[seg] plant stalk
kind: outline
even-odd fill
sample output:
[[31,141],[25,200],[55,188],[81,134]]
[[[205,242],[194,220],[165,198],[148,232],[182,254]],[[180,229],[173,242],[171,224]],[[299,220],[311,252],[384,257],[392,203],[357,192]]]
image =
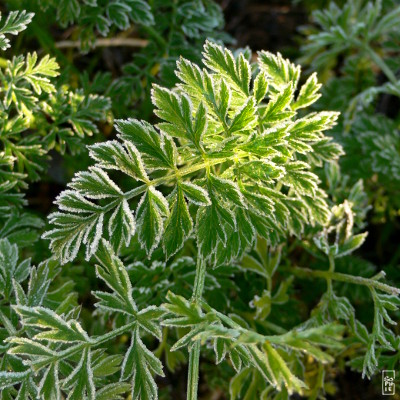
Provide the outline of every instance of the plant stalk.
[[336,272],[317,270],[313,270],[308,268],[292,267],[285,270],[300,278],[312,278],[316,277],[328,280],[329,279],[336,281],[344,282],[366,286],[370,288],[374,288],[390,294],[396,295],[400,295],[400,289],[378,281],[373,278],[364,278],[359,276],[355,276],[342,273]]
[[[335,263],[334,256],[331,254],[328,255],[329,261],[329,268],[328,272],[332,275],[335,271]],[[332,293],[332,278],[327,278],[327,284],[329,293]]]
[[[197,400],[198,385],[199,377],[199,368],[200,354],[201,344],[198,339],[194,344],[192,348],[189,353],[189,366],[187,388],[187,400]],[[200,303],[201,301],[204,285],[206,270],[206,263],[202,257],[198,257],[196,268],[196,274],[192,298],[192,302],[196,303]]]
[[197,261],[196,270],[196,274],[192,298],[192,302],[196,302],[197,304],[201,300],[204,287],[205,276],[206,272],[206,262],[200,257]]
[[386,76],[391,83],[395,85],[399,82],[398,81],[395,75],[390,68],[380,56],[373,50],[369,44],[366,44],[359,41],[355,41],[355,44],[361,47],[365,52],[371,59],[381,70]]
[[[129,47],[140,48],[148,46],[148,41],[144,39],[134,38],[129,38],[117,37],[115,38],[100,38],[95,41],[92,47],[94,48],[103,47]],[[55,47],[59,49],[70,48],[81,48],[82,44],[80,40],[64,40],[55,43]]]
[[187,392],[187,400],[197,400],[198,394],[199,369],[200,351],[201,344],[199,340],[194,343],[194,344],[189,354],[189,369],[188,373]]

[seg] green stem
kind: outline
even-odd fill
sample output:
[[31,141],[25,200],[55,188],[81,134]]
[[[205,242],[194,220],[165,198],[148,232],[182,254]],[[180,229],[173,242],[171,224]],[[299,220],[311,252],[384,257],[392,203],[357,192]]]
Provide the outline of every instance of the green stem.
[[[95,49],[101,47],[127,47],[142,48],[148,46],[148,41],[144,39],[119,37],[115,37],[111,38],[100,38],[95,40],[91,47]],[[55,43],[55,47],[58,49],[63,49],[76,48],[80,49],[82,46],[82,42],[79,40],[63,40]]]
[[[328,255],[329,263],[329,268],[328,272],[332,274],[334,273],[335,269],[335,263],[334,256],[331,254]],[[328,290],[329,293],[332,293],[332,278],[327,278],[327,282]]]
[[171,22],[169,31],[168,36],[166,47],[166,55],[169,56],[170,54],[170,49],[175,28],[177,12],[177,0],[173,0],[172,5],[172,11]]
[[166,49],[168,44],[166,40],[153,28],[150,26],[143,26],[145,25],[141,26],[141,29],[149,35],[162,49]]
[[194,285],[193,293],[192,298],[192,302],[196,302],[197,303],[201,301],[202,293],[203,293],[204,285],[206,270],[206,263],[200,256],[197,261],[196,271],[196,275]]
[[[248,157],[248,153],[242,152],[233,156],[224,158],[208,159],[203,162],[187,166],[177,170],[172,173],[150,181],[147,181],[141,185],[136,187],[125,193],[124,192],[123,198],[129,200],[143,193],[151,186],[157,187],[156,186],[167,183],[174,180],[178,180],[182,177],[206,168],[207,172],[211,166],[217,165],[236,158],[243,158]],[[85,226],[89,218],[96,218],[97,213],[106,213],[115,208],[123,200],[119,197],[102,207],[99,211],[88,216],[88,218],[83,221],[80,226]],[[75,233],[71,232],[71,236]],[[77,229],[81,229],[78,226]]]
[[118,336],[127,331],[130,331],[133,327],[137,325],[137,321],[136,320],[129,323],[111,331],[103,335],[99,336],[94,339],[95,346],[97,346],[114,338]]
[[[207,160],[198,164],[190,165],[172,173],[145,183],[127,192],[123,195],[126,200],[129,200],[145,192],[149,186],[156,186],[167,183],[173,180],[176,180],[182,177],[200,170],[209,168],[211,166],[217,165],[235,158],[244,158],[249,155],[245,153],[241,153],[234,156],[229,157],[225,158],[219,158]],[[121,200],[117,198],[102,208],[100,212],[107,212],[116,207]]]
[[[194,343],[192,348],[189,353],[189,366],[187,388],[187,400],[197,400],[198,385],[199,375],[199,370],[200,352],[201,344],[199,340]],[[198,256],[197,264],[196,269],[196,274],[192,298],[192,302],[199,303],[201,302],[202,295],[204,287],[205,276],[206,272],[206,263],[202,257]]]
[[155,349],[154,354],[157,358],[161,358],[163,352],[167,344],[168,332],[168,328],[166,327],[164,327],[162,333],[162,340],[160,344],[156,350]]
[[378,67],[379,67],[389,80],[389,81],[395,85],[399,82],[398,81],[394,73],[393,72],[385,62],[368,44],[362,44],[357,42],[357,44],[362,46],[363,49]]
[[187,387],[187,400],[197,400],[198,391],[199,371],[200,349],[201,345],[199,340],[194,343],[194,344],[189,354],[189,369]]
[[289,268],[285,268],[285,270],[300,278],[304,278],[306,279],[315,277],[324,279],[328,280],[328,279],[354,284],[366,286],[369,288],[374,288],[390,294],[396,295],[400,295],[400,289],[386,284],[378,281],[372,278],[365,278],[336,272],[316,270],[312,270],[308,268],[293,267]]

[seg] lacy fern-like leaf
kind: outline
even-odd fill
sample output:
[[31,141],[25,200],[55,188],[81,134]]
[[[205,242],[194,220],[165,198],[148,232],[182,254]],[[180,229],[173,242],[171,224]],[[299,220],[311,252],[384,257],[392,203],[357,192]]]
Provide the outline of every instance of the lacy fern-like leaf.
[[[0,214],[7,212],[14,206],[18,207],[24,204],[20,191],[27,188],[26,180],[38,180],[47,168],[48,152],[54,148],[63,154],[68,147],[72,153],[76,153],[82,148],[80,139],[99,131],[94,122],[105,118],[105,113],[110,107],[110,101],[106,98],[96,95],[85,95],[82,90],[68,91],[66,86],[58,87],[54,78],[59,75],[59,66],[54,58],[47,55],[40,58],[35,52],[25,55],[18,55],[7,61],[0,71],[0,144],[1,148],[0,157]],[[25,28],[32,18],[34,14],[14,11],[10,13],[4,25],[0,29],[0,48],[5,49],[9,46],[5,34],[16,34]]]
[[16,35],[20,32],[26,29],[26,27],[31,21],[34,15],[33,13],[28,13],[25,11],[13,11],[8,15],[6,20],[2,23],[1,21],[2,17],[0,12],[0,49],[5,50],[10,47],[9,40],[6,36],[7,34]]
[[[56,202],[61,210],[49,216],[53,228],[43,236],[51,240],[51,248],[63,263],[73,260],[82,244],[86,246],[86,256],[88,260],[96,251],[101,237],[109,238],[117,250],[123,244],[127,245],[135,232],[142,248],[150,255],[161,244],[167,258],[178,252],[188,238],[196,237],[201,256],[215,264],[225,263],[233,259],[255,241],[256,235],[264,237],[272,244],[277,243],[279,235],[287,231],[300,235],[305,224],[325,224],[329,215],[324,193],[319,187],[319,178],[310,170],[322,160],[333,160],[341,154],[340,146],[332,143],[330,153],[324,152],[317,146],[330,142],[322,133],[335,123],[338,114],[328,112],[314,113],[297,120],[297,109],[317,99],[319,86],[314,77],[301,88],[297,100],[294,96],[301,69],[281,57],[262,52],[259,57],[256,77],[251,85],[251,65],[243,53],[235,57],[230,51],[208,41],[204,48],[204,62],[208,69],[202,69],[185,59],[179,61],[176,74],[181,81],[173,91],[154,85],[152,95],[155,111],[161,120],[156,126],[137,120],[117,120],[118,140],[93,145],[89,151],[96,164],[87,171],[78,173]],[[131,183],[131,190],[120,189],[109,176],[108,170],[116,170],[125,175]]]
[[233,316],[229,317],[218,312],[204,303],[202,307],[179,296],[168,292],[167,303],[163,305],[169,312],[168,318],[163,321],[163,325],[170,327],[187,327],[191,330],[180,338],[171,349],[174,351],[184,346],[192,347],[196,341],[212,341],[217,363],[221,362],[228,354],[237,372],[241,371],[242,365],[251,367],[253,371],[258,371],[266,381],[279,390],[285,387],[290,394],[294,392],[301,392],[306,385],[294,375],[290,370],[285,359],[286,354],[278,352],[277,347],[288,348],[292,351],[299,351],[307,353],[323,363],[332,362],[332,357],[320,348],[338,349],[342,347],[339,341],[344,327],[331,324],[305,330],[294,330],[282,335],[267,337],[249,330],[238,324]]
[[[115,396],[131,391],[132,398],[139,399],[157,400],[158,396],[154,375],[164,376],[163,367],[160,360],[148,349],[142,340],[141,335],[146,334],[161,340],[160,320],[166,311],[153,305],[139,310],[132,296],[132,286],[125,266],[115,254],[108,242],[102,239],[97,257],[98,262],[97,273],[111,291],[94,291],[99,310],[126,317],[125,324],[121,325],[116,324],[116,328],[99,336],[90,336],[78,319],[79,309],[60,307],[55,311],[42,304],[43,297],[40,286],[48,287],[48,282],[34,277],[35,273],[27,260],[18,265],[17,261],[18,255],[16,245],[12,245],[6,240],[0,240],[0,295],[4,290],[4,283],[8,284],[11,280],[10,289],[16,291],[16,304],[11,309],[19,316],[22,328],[28,334],[20,335],[9,320],[0,312],[0,322],[9,328],[10,343],[7,344],[10,356],[20,361],[23,367],[21,372],[13,362],[9,371],[0,373],[0,388],[7,389],[20,384],[20,391],[32,388],[38,392],[36,399],[58,399],[62,397],[75,400],[105,398],[121,398]],[[125,333],[131,333],[131,344],[125,355],[107,355],[102,345]],[[30,271],[31,276],[27,297],[19,282],[26,278]],[[118,378],[107,381],[100,378],[115,375],[119,371]],[[32,288],[36,301],[32,301],[30,294]],[[10,291],[4,293],[4,297],[10,297]],[[48,272],[48,269],[42,269],[41,273]]]

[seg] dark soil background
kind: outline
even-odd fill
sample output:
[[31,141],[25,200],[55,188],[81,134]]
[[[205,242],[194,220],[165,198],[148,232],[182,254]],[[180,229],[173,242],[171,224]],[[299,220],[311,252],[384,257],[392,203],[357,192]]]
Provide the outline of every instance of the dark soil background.
[[308,22],[308,12],[302,7],[294,5],[292,1],[260,0],[220,0],[219,2],[224,11],[226,22],[225,30],[229,33],[236,39],[238,48],[248,46],[254,51],[263,50],[285,53],[286,56],[297,56],[299,47],[300,37],[297,31],[298,27]]

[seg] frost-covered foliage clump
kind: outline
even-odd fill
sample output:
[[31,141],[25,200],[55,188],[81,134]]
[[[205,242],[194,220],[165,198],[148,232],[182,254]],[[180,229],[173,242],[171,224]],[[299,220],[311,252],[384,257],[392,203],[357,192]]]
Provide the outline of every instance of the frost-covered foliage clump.
[[[399,77],[400,59],[398,50],[400,30],[400,7],[397,2],[389,1],[351,1],[345,3],[343,8],[332,2],[325,10],[316,10],[312,16],[316,26],[311,28],[305,44],[301,61],[308,64],[330,78],[325,86],[323,99],[317,107],[327,107],[342,112],[339,122],[332,132],[337,140],[343,144],[346,154],[342,161],[343,171],[350,174],[353,180],[363,178],[378,222],[394,218],[400,208],[398,189],[400,173],[399,99],[400,95],[400,81]],[[336,68],[340,73],[332,74],[332,68]]]
[[[254,58],[249,50],[233,52],[209,39],[204,45],[201,64],[181,56],[175,70],[177,84],[166,87],[155,83],[145,101],[155,109],[151,120],[117,119],[115,136],[99,124],[110,108],[109,99],[88,92],[89,78],[75,91],[57,81],[58,65],[54,58],[32,54],[7,61],[1,68],[2,126],[0,141],[5,162],[0,163],[1,190],[0,267],[0,399],[141,400],[171,399],[182,395],[178,382],[185,378],[187,400],[218,392],[232,399],[284,399],[298,395],[313,399],[335,394],[335,378],[347,366],[370,378],[383,369],[397,369],[399,340],[396,330],[400,290],[385,280],[385,273],[353,252],[364,243],[368,197],[362,181],[340,171],[338,161],[344,149],[327,134],[337,127],[339,113],[313,108],[321,95],[317,75],[302,76],[300,67],[278,54],[261,51]],[[131,22],[140,23],[130,14],[134,5],[149,13],[159,2],[112,1],[122,9],[112,17],[104,2],[47,2],[48,10],[64,9],[58,17],[63,26],[72,25],[81,41],[87,31],[97,40],[95,26],[83,16],[92,9],[121,29]],[[46,177],[47,156],[57,157],[55,150],[62,154],[72,177],[64,190],[60,190],[46,224],[34,214],[22,211],[23,193],[28,183]],[[0,30],[0,46],[7,48],[9,35],[23,30],[33,15],[12,12]],[[200,24],[184,30],[185,37],[200,37],[205,30],[205,21],[190,12],[193,1],[185,14]],[[85,152],[87,137],[102,131],[87,148],[92,163],[86,168]],[[184,6],[174,1],[175,25]],[[212,2],[204,1],[202,10],[216,10]],[[167,50],[159,39],[157,43],[165,56]],[[68,154],[80,150],[79,156],[71,159]],[[149,19],[142,27],[153,26]]]
[[[17,55],[8,60],[4,59],[0,71],[0,237],[9,237],[13,234],[13,239],[20,244],[33,240],[33,236],[25,237],[34,233],[29,229],[42,226],[40,221],[31,215],[21,213],[22,206],[26,205],[23,193],[31,182],[40,180],[46,175],[50,151],[56,150],[63,155],[67,152],[74,154],[82,152],[86,137],[98,133],[96,122],[106,119],[106,113],[110,106],[109,99],[96,95],[85,95],[82,90],[71,90],[64,85],[57,85],[55,79],[59,74],[59,66],[54,58],[47,55],[40,57],[35,52],[25,55]],[[10,46],[10,35],[15,35],[24,30],[34,17],[32,13],[14,11],[0,21],[0,49],[7,50]]]
[[[204,60],[206,70],[184,59],[179,60],[177,74],[181,82],[173,91],[155,85],[151,96],[160,122],[154,126],[139,120],[117,120],[118,140],[92,145],[88,150],[95,163],[89,170],[76,174],[69,186],[56,200],[60,210],[49,217],[55,228],[44,235],[50,239],[53,251],[63,263],[74,260],[81,245],[85,245],[87,260],[95,254],[101,237],[108,238],[117,250],[123,244],[128,245],[134,233],[148,257],[160,243],[167,259],[178,252],[189,237],[195,237],[200,257],[214,266],[234,261],[255,242],[257,236],[265,237],[272,246],[278,244],[282,235],[289,233],[300,235],[306,224],[326,223],[330,215],[325,199],[326,195],[319,186],[319,178],[309,169],[325,161],[335,159],[342,150],[321,132],[333,126],[337,113],[324,112],[298,117],[298,111],[316,100],[319,86],[314,75],[300,89],[299,95],[295,96],[301,69],[281,57],[264,52],[260,53],[257,74],[253,80],[250,64],[243,53],[237,56],[211,43],[205,45]],[[107,171],[116,171],[128,175],[127,190],[118,186]]]

